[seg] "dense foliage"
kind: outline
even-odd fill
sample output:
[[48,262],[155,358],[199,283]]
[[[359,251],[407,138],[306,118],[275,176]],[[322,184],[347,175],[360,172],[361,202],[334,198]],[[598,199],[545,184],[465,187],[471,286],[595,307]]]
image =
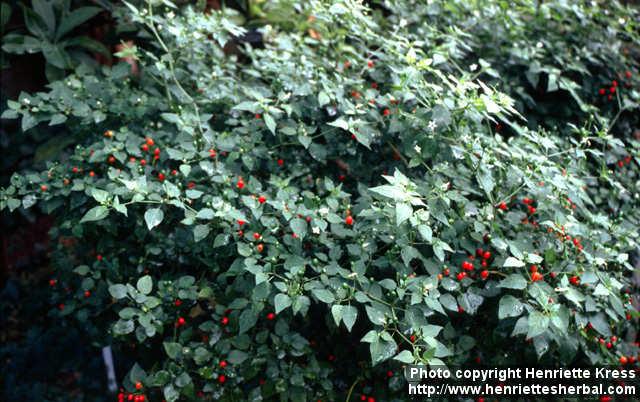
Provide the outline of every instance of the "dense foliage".
[[[54,320],[78,319],[96,345],[110,344],[137,361],[122,383],[127,392],[157,400],[353,400],[363,394],[381,400],[405,400],[401,364],[595,364],[634,363],[639,347],[621,338],[639,319],[630,301],[632,266],[629,256],[637,250],[640,221],[640,149],[638,71],[640,12],[614,2],[384,1],[367,6],[354,0],[293,2],[266,2],[259,18],[247,21],[231,8],[204,13],[193,6],[177,8],[167,1],[127,3],[119,18],[138,26],[137,46],[128,47],[126,56],[137,60],[138,74],[126,63],[100,68],[81,63],[70,76],[50,84],[48,90],[10,100],[3,118],[19,118],[26,136],[37,125],[63,125],[70,144],[40,171],[17,173],[0,193],[0,208],[14,211],[37,206],[55,217],[53,261],[57,273],[50,281]],[[257,28],[263,40],[254,47],[241,39]]]

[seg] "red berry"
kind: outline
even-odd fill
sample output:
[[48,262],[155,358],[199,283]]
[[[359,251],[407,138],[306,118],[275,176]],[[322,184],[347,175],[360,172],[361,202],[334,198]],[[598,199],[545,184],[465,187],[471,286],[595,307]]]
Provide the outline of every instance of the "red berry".
[[530,272],[532,273],[536,273],[538,271],[538,267],[536,265],[532,265],[530,268]]
[[180,307],[182,303],[183,302],[179,299],[177,299],[174,301],[174,305],[177,307]]
[[266,201],[266,197],[264,196],[260,196],[258,199],[258,200],[260,204],[264,204]]
[[374,67],[374,62],[371,60],[370,59],[367,63],[367,66],[370,68]]
[[484,252],[482,257],[486,260],[490,259],[492,255],[491,252],[487,251],[485,252]]
[[159,155],[161,151],[159,150],[161,149],[156,147],[154,150],[154,155]]
[[110,164],[114,164],[116,160],[114,156],[110,156],[108,159],[108,163]]
[[154,141],[151,137],[147,137],[146,139],[146,143],[148,146],[152,146],[154,145]]
[[244,182],[241,180],[239,180],[236,185],[238,189],[243,189],[244,187]]
[[450,274],[450,270],[447,268],[446,267],[443,271],[443,273],[446,277],[447,276]]
[[483,250],[482,248],[477,248],[476,251],[476,256],[480,257],[482,256],[484,251]]
[[533,282],[543,280],[543,275],[538,272],[534,272],[531,276]]
[[141,147],[142,151],[146,152],[147,150],[148,152],[149,146],[147,144],[143,144]]
[[370,396],[369,398],[368,396],[367,402],[375,402],[375,398]]
[[376,89],[378,88],[378,84],[376,82],[372,82],[374,83],[371,83],[371,87],[372,89]]
[[78,167],[73,167],[72,170],[73,173],[78,173],[79,171]]
[[628,362],[628,360],[626,356],[621,356],[619,359],[620,364],[622,365],[626,365]]
[[213,149],[209,149],[209,154],[211,158],[217,157],[215,156],[217,155],[215,150]]
[[362,401],[366,401],[367,398],[366,395],[361,395],[360,400]]
[[391,112],[390,110],[386,108],[386,109],[383,110],[383,114],[384,116],[388,116],[392,113]]
[[616,88],[615,86],[611,86],[609,89],[610,93],[612,93],[612,94],[616,92]]
[[258,233],[254,233],[253,235],[254,239],[258,240],[259,238],[260,240],[261,235]]
[[575,276],[572,276],[569,280],[571,284],[576,285],[578,285],[580,280],[579,281],[579,277]]
[[466,273],[465,272],[461,272],[457,274],[456,277],[459,281],[461,281],[466,277]]
[[261,119],[261,115],[258,113],[257,113],[254,115],[255,119]]
[[86,290],[84,293],[84,297],[86,298],[90,297],[91,293],[89,290]]
[[47,192],[48,188],[46,185],[41,185],[40,187],[41,191],[45,192],[46,190]]
[[489,271],[487,270],[482,270],[480,274],[483,279],[486,279],[489,275]]
[[353,217],[351,216],[347,216],[345,219],[345,223],[350,226],[353,225]]
[[487,260],[483,259],[481,263],[481,265],[484,269],[485,268],[488,266]]
[[606,345],[607,349],[611,349],[613,346],[611,342],[608,342]]
[[523,198],[522,203],[523,201],[523,203],[528,205],[532,203],[532,200],[528,198]]
[[283,166],[284,162],[283,159],[279,159],[278,158],[277,163],[279,166]]
[[415,335],[411,335],[410,338],[410,340],[413,344],[416,340],[416,336]]
[[98,261],[102,261],[103,258],[102,255],[98,254],[96,257],[96,258]]
[[599,94],[601,95],[605,95],[606,91],[604,88],[600,88],[602,89],[599,89]]
[[218,376],[218,382],[222,384],[226,382],[226,376],[223,374]]
[[144,166],[145,164],[146,166],[146,161],[145,159],[141,159],[140,161],[140,165]]
[[163,173],[159,173],[158,176],[158,180],[161,182],[165,180],[165,175]]
[[224,360],[222,360],[221,362],[220,360],[219,367],[223,368],[227,367],[227,362]]
[[501,202],[498,207],[500,210],[505,211],[507,210],[507,204],[505,202]]
[[50,279],[49,281],[49,285],[53,287],[54,286],[56,285],[57,281],[56,279]]
[[171,175],[176,176],[178,174],[177,169],[176,171],[175,169],[171,171]]
[[177,321],[177,326],[183,326],[186,322],[184,318],[183,317],[179,317]]
[[221,321],[222,325],[227,325],[229,322],[229,318],[225,316],[226,317],[222,317]]
[[611,342],[615,343],[615,341],[616,343],[618,339],[617,336],[613,335],[615,336],[613,336],[610,338]]
[[271,312],[267,314],[266,318],[271,321],[275,319],[275,314],[272,312]]
[[612,81],[612,86],[615,87],[619,86],[618,85],[618,82],[615,80]]
[[243,226],[246,222],[243,220],[237,220],[237,222],[239,226]]
[[142,389],[143,386],[141,382],[137,382],[135,385],[136,390],[138,390]]

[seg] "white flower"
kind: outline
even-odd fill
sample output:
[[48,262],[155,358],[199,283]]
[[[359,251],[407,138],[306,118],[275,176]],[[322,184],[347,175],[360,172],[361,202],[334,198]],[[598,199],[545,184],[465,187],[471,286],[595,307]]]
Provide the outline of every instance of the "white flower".
[[626,21],[625,19],[621,17],[620,19],[619,17],[619,21],[618,19],[619,24],[623,25],[627,22]]
[[428,128],[433,132],[435,131],[437,127],[437,123],[433,120],[431,120],[428,124]]
[[475,71],[477,70],[478,66],[478,65],[474,63],[469,66],[470,71],[474,72]]
[[320,228],[318,227],[314,227],[316,226],[312,227],[312,233],[316,234],[320,234]]
[[537,42],[536,47],[538,48],[542,48],[544,46],[542,42],[538,41],[540,42]]
[[414,147],[414,149],[417,153],[421,153],[421,148],[420,146],[416,144]]
[[321,215],[325,215],[328,214],[329,210],[328,208],[324,207],[322,209],[321,207],[318,211]]

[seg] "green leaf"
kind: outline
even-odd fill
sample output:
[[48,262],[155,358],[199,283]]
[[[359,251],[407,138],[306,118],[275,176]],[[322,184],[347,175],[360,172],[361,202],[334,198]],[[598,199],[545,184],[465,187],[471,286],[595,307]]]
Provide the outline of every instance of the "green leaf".
[[102,206],[96,206],[88,211],[82,218],[79,223],[101,220],[105,218],[109,215],[109,211],[106,207]]
[[427,243],[431,243],[432,241],[432,229],[428,226],[423,224],[418,226],[418,230],[421,236]]
[[164,349],[168,356],[172,359],[176,359],[180,354],[182,349],[182,345],[180,343],[174,342],[164,342],[163,345]]
[[329,103],[330,101],[330,99],[328,95],[324,91],[320,91],[318,95],[318,102],[321,107]]
[[397,346],[393,339],[385,340],[379,338],[370,344],[370,352],[372,361],[372,365],[376,365],[393,357],[396,352]]
[[74,10],[68,14],[64,16],[56,32],[56,40],[58,40],[73,29],[78,26],[87,21],[102,11],[102,9],[97,7],[81,7]]
[[47,28],[49,35],[52,35],[55,30],[56,22],[55,16],[53,8],[53,2],[45,0],[32,0],[32,7],[35,12],[41,19],[45,24]]
[[243,363],[248,357],[248,354],[239,350],[233,350],[228,354],[227,359],[231,364],[235,365],[239,365]]
[[270,114],[266,113],[264,115],[264,120],[267,127],[271,132],[271,133],[275,135],[276,131],[276,123],[272,116]]
[[312,294],[319,300],[323,302],[328,304],[332,303],[335,299],[333,295],[329,290],[321,288],[314,288],[316,289],[312,289]]
[[549,317],[542,313],[537,311],[533,311],[533,312],[529,314],[528,321],[528,327],[527,338],[532,338],[541,334],[545,332],[549,325],[550,321]]
[[164,217],[164,214],[162,210],[158,208],[153,208],[146,211],[144,215],[145,221],[149,230],[151,230],[155,227],[159,225],[162,221]]
[[522,303],[518,299],[511,295],[506,295],[501,298],[499,304],[499,308],[498,315],[499,319],[502,319],[510,317],[516,317],[522,314],[524,310]]
[[342,319],[342,318],[344,307],[343,305],[333,305],[331,308],[331,313],[333,318],[336,325],[337,326],[339,326]]
[[202,240],[207,237],[210,232],[210,229],[208,225],[196,225],[193,230],[194,236],[194,242],[198,242]]
[[275,296],[274,301],[275,309],[275,313],[278,314],[282,311],[291,306],[292,302],[291,298],[287,295],[288,294],[280,293]]
[[239,334],[242,334],[254,327],[257,321],[258,317],[257,313],[251,309],[246,309],[240,314],[239,319]]
[[152,279],[149,275],[145,275],[138,280],[136,286],[139,292],[145,295],[147,295],[152,292],[153,284]]
[[525,263],[522,261],[516,258],[512,257],[508,257],[503,264],[503,267],[521,267],[525,266]]
[[476,176],[479,184],[481,188],[485,191],[487,195],[490,195],[492,191],[495,186],[495,183],[493,179],[491,171],[487,167],[483,165],[481,169],[478,172]]
[[349,332],[351,332],[352,328],[356,321],[358,314],[358,310],[355,306],[347,305],[343,307],[342,316],[342,320]]
[[121,299],[126,297],[127,295],[127,288],[125,285],[119,284],[115,284],[109,286],[108,290],[111,296],[116,299]]
[[295,234],[301,238],[304,238],[307,233],[307,222],[302,219],[296,218],[291,220],[290,225],[291,229]]
[[96,188],[92,188],[91,190],[91,194],[94,199],[99,203],[101,203],[105,202],[108,198],[110,194],[106,191]]
[[134,331],[135,327],[133,320],[118,320],[113,327],[113,330],[116,335],[123,335],[128,334]]
[[71,47],[74,46],[83,48],[88,51],[97,53],[101,54],[111,60],[111,54],[108,48],[101,43],[86,36],[81,36],[79,37],[75,37],[64,42],[67,47]]
[[366,306],[365,309],[368,317],[371,322],[375,325],[382,325],[386,322],[386,318],[385,317],[384,312],[379,309],[375,308],[371,306]]
[[413,213],[413,209],[412,208],[409,204],[405,203],[397,203],[395,208],[396,214],[396,224],[399,226],[405,221],[411,217]]
[[526,288],[527,284],[527,280],[520,274],[511,274],[506,278],[501,281],[498,286],[503,288],[518,289],[522,289]]
[[410,351],[406,350],[403,350],[392,359],[395,360],[408,364],[413,364],[415,360],[413,355]]

